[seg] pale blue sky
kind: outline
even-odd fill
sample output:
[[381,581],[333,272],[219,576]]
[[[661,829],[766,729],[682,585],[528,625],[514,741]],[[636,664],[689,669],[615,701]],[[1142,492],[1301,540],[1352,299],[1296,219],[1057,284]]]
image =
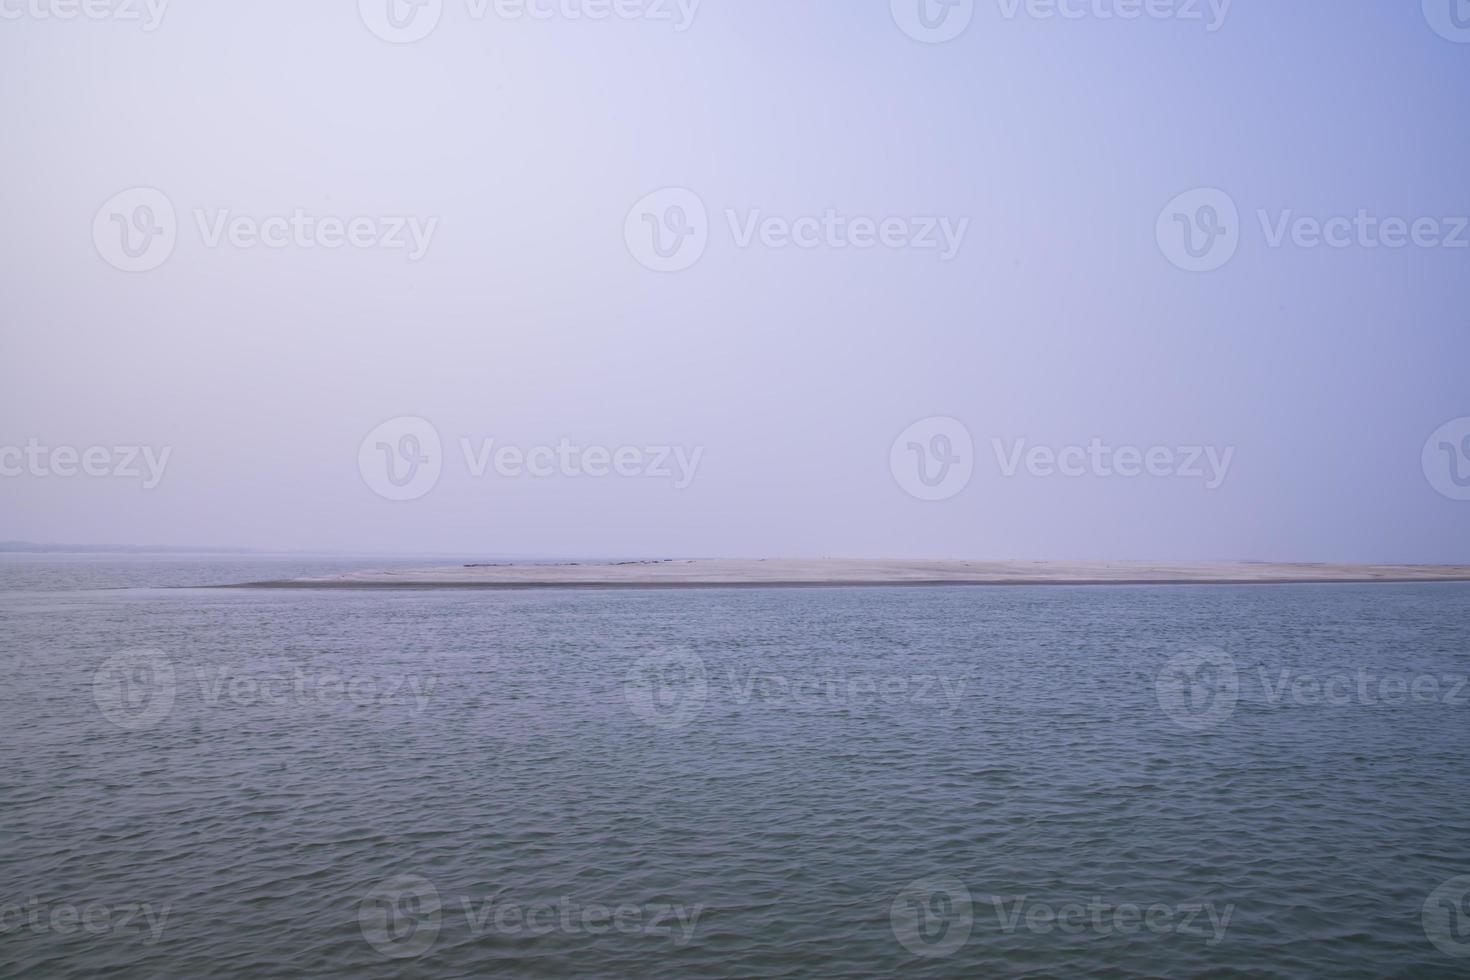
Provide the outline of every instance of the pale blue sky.
[[[887,0],[704,0],[685,32],[663,22],[475,19],[465,0],[446,0],[438,28],[417,43],[389,44],[368,31],[354,2],[168,5],[155,31],[123,21],[0,20],[0,119],[7,135],[0,196],[11,232],[1,239],[0,444],[171,446],[167,474],[154,490],[123,478],[0,477],[0,538],[521,554],[780,555],[1470,561],[1470,504],[1435,492],[1420,462],[1425,440],[1445,421],[1470,415],[1470,249],[1271,248],[1256,213],[1450,219],[1470,214],[1470,45],[1437,35],[1419,4],[1332,0],[1233,3],[1219,31],[1197,21],[1006,18],[1001,0],[978,1],[970,28],[944,45],[916,42],[897,27]],[[702,447],[698,478],[685,490],[656,479],[478,478],[465,470],[459,437],[508,443]],[[1235,447],[1228,478],[1214,491],[1186,479],[1002,476],[991,448],[993,438],[1041,443]],[[422,260],[384,249],[209,248],[194,212],[265,217],[299,209],[314,215],[438,218]],[[926,250],[737,247],[725,211],[796,219],[833,209],[847,216],[969,219],[962,250],[949,262]],[[658,274],[639,265],[624,239],[624,220],[640,197],[669,186],[692,189],[709,209],[709,247],[692,269]],[[384,501],[358,472],[358,445],[378,423],[401,415],[430,419],[444,439],[443,477],[426,497]],[[113,194],[141,185],[161,190],[178,211],[178,245],[158,269],[127,274],[108,264],[92,237],[93,218]],[[888,465],[895,436],[928,415],[961,419],[976,443],[973,479],[956,497],[931,503],[907,495]],[[1242,215],[1239,252],[1214,273],[1176,269],[1156,240],[1155,219],[1174,196],[1201,186],[1225,190]]]

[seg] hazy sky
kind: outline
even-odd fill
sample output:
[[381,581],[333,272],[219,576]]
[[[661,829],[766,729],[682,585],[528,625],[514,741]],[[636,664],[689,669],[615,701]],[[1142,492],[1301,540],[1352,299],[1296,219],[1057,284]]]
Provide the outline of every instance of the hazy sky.
[[0,238],[0,539],[498,554],[1470,560],[1469,427],[1470,357],[1470,1],[1063,0],[1056,4],[901,0],[488,0],[173,3],[109,0],[0,0],[0,196],[9,232]]

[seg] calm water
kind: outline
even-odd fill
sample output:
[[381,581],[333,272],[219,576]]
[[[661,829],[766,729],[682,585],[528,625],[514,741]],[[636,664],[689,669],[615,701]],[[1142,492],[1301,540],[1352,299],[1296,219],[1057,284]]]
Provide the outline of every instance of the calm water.
[[256,976],[836,975],[1467,976],[1470,968],[1470,826],[1470,588],[1462,585],[482,593],[271,592],[187,587],[307,574],[379,561],[0,559],[0,707],[9,746],[0,778],[0,971],[5,976],[196,976],[227,971]]

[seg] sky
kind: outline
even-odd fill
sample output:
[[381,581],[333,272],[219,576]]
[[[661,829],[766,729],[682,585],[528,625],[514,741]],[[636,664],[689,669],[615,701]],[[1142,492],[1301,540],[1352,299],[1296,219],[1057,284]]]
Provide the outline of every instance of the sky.
[[211,4],[134,0],[0,0],[0,207],[0,539],[499,556],[766,556],[1470,562],[1470,1],[1056,0],[340,0]]

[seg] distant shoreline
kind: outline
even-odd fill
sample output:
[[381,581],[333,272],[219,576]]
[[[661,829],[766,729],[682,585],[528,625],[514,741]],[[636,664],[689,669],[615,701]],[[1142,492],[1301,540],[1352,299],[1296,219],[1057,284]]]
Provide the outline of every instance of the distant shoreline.
[[254,550],[240,547],[121,545],[86,545],[49,544],[23,541],[0,541],[0,555],[66,555],[99,556],[115,555],[146,556],[154,555],[163,556],[216,555],[245,556],[256,554]]
[[1470,581],[1470,565],[1374,565],[1230,562],[1209,563],[842,560],[671,560],[650,562],[473,565],[357,571],[311,578],[245,583],[227,588],[357,590],[466,590],[737,588],[842,588],[1060,585],[1077,586],[1331,584],[1371,584]]

